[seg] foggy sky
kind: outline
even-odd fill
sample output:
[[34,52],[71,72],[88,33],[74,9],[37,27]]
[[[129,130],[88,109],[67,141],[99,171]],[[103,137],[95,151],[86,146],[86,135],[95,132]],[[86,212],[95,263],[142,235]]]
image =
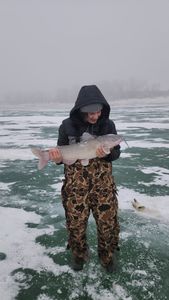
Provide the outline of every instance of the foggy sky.
[[0,0],[0,93],[29,92],[45,92],[54,93],[59,89],[64,87],[69,88],[78,85],[90,84],[99,81],[111,81],[117,79],[127,80],[133,78],[145,80],[149,83],[160,83],[161,88],[169,88],[169,0],[163,0],[42,0]]

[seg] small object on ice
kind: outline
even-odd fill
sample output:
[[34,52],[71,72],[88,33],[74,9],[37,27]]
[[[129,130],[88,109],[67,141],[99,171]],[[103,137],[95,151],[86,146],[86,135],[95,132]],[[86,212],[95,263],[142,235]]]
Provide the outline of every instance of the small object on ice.
[[146,207],[145,209],[145,206],[141,205],[135,198],[132,202],[133,207],[137,210],[140,211],[145,211]]

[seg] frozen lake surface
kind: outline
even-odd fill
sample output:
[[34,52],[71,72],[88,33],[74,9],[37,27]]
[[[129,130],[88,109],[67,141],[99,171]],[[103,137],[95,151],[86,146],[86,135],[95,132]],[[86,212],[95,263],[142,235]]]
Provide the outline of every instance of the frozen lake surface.
[[[33,146],[39,146],[46,148],[56,146],[58,127],[63,119],[68,116],[68,109],[60,109],[22,110],[6,109],[0,113],[1,136],[0,144],[0,282],[1,300],[10,300],[14,299],[23,300],[53,300],[57,299],[100,300],[141,300],[145,299],[162,300],[169,299],[169,287],[168,283],[169,271],[169,133],[169,99],[157,101],[141,101],[134,107],[130,102],[112,106],[111,117],[115,121],[118,133],[124,135],[130,147],[122,143],[122,157],[113,163],[113,171],[118,188],[119,208],[119,218],[121,226],[120,245],[121,250],[118,256],[118,271],[114,274],[108,275],[99,264],[97,254],[97,240],[95,222],[90,216],[88,227],[88,237],[91,253],[91,259],[82,272],[76,273],[71,269],[71,255],[66,249],[67,240],[64,213],[61,202],[60,192],[63,176],[63,166],[56,166],[51,163],[41,171],[37,171],[37,161],[29,149]],[[148,208],[147,213],[136,212],[132,206],[131,201],[135,198]]]

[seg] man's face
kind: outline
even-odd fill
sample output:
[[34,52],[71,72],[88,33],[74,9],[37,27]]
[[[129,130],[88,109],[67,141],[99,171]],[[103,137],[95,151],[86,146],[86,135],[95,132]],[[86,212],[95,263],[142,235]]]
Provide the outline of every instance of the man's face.
[[95,124],[100,116],[101,116],[101,111],[96,111],[98,112],[88,112],[86,115],[86,121],[92,124]]

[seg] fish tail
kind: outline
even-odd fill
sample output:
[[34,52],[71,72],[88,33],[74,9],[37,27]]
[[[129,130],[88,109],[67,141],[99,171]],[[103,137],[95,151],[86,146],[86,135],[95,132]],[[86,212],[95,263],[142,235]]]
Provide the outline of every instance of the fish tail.
[[48,163],[48,159],[47,161],[43,156],[39,159],[38,166],[38,170],[42,170]]
[[37,148],[31,148],[32,153],[37,157],[39,158],[38,167],[39,170],[43,169],[47,164],[49,160],[49,156],[48,151],[42,151],[41,149]]

